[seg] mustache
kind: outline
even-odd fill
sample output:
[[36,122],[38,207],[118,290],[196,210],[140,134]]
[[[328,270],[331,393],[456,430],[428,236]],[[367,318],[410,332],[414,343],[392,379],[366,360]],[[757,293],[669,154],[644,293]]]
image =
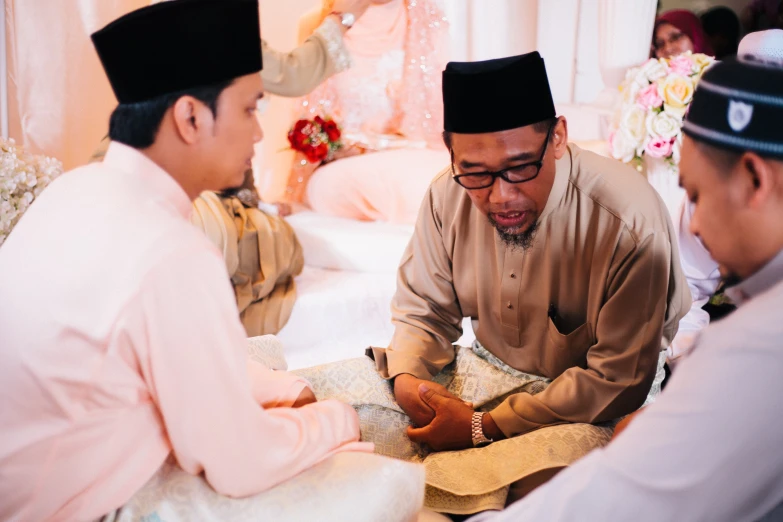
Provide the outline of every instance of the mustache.
[[488,214],[501,214],[515,212],[532,212],[534,209],[527,205],[523,206],[518,206],[502,206],[494,207],[490,206],[488,210]]

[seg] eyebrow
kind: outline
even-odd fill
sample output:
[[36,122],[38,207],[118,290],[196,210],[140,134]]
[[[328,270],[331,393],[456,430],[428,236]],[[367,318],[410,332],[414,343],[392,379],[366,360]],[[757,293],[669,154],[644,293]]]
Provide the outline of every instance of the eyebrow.
[[[507,165],[516,163],[521,162],[532,159],[537,158],[534,152],[523,152],[505,159],[505,164]],[[470,169],[480,167],[486,168],[486,165],[482,163],[477,163],[463,160],[458,163],[460,169]]]

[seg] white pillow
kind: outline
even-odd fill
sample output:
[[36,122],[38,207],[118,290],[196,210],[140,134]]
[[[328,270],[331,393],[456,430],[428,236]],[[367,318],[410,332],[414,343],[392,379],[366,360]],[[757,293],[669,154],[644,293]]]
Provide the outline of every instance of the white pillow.
[[310,207],[318,213],[366,221],[379,221],[411,225],[415,223],[422,200],[432,180],[450,164],[450,154],[444,149],[440,150],[426,149],[404,149],[386,150],[340,159],[319,167],[309,180],[306,190],[306,199]]
[[101,522],[135,522],[141,520],[176,522],[196,521],[205,522],[253,522],[264,521],[287,522],[408,522],[415,519],[423,504],[424,492],[424,468],[420,465],[367,453],[342,452],[337,454],[270,490],[250,497],[234,499],[220,495],[207,484],[203,477],[190,475],[176,465],[173,458],[169,459],[158,472],[125,506],[103,518]]
[[311,211],[304,211],[290,216],[286,218],[293,228],[303,248],[305,265],[317,268],[375,273],[395,273],[399,265],[403,252],[412,236],[414,227],[410,225],[398,225],[382,222],[357,221],[350,219],[319,214]]

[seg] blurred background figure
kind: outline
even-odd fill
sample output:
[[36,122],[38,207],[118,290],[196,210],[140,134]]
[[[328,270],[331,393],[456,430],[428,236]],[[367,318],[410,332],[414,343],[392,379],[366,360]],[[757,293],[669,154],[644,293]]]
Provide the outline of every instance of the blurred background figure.
[[751,0],[742,12],[741,18],[743,29],[748,33],[773,28],[783,28],[783,3],[779,0]]
[[700,15],[701,24],[704,31],[715,54],[716,59],[723,60],[736,55],[741,32],[741,26],[739,18],[733,10],[724,6],[720,6],[709,9]]
[[[395,223],[414,223],[423,195],[431,180],[450,160],[441,138],[442,120],[441,74],[447,60],[448,26],[444,14],[436,0],[373,0],[372,4],[344,39],[353,61],[352,68],[328,80],[300,103],[298,117],[308,119],[318,116],[333,120],[342,128],[344,148],[335,155],[334,161],[310,163],[300,154],[295,158],[287,189],[288,201],[305,204],[320,213],[365,221],[385,221]],[[324,0],[322,7],[302,17],[300,25],[300,39],[307,37],[312,29],[332,8],[333,0]]]
[[654,26],[651,53],[651,57],[662,58],[670,58],[689,51],[693,53],[703,53],[711,56],[715,55],[709,40],[702,27],[701,22],[697,16],[689,10],[678,9],[665,12],[657,18]]
[[738,49],[738,57],[743,60],[753,61],[757,61],[772,65],[783,66],[783,29],[775,29],[757,32],[745,36],[740,43]]

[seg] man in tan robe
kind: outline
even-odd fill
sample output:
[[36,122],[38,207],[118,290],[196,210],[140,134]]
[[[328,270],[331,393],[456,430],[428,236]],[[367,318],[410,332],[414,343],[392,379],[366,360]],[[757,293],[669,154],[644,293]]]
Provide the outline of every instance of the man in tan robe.
[[[608,440],[608,433],[590,425],[614,420],[639,408],[650,393],[663,350],[676,333],[679,320],[689,310],[690,296],[680,265],[675,233],[665,206],[653,188],[632,168],[568,144],[566,119],[556,117],[543,62],[538,53],[487,62],[451,63],[444,73],[445,136],[454,164],[435,179],[424,199],[413,237],[402,259],[392,310],[396,329],[389,348],[370,350],[382,379],[393,379],[394,402],[379,402],[367,392],[359,401],[341,390],[328,369],[303,373],[314,382],[317,396],[335,394],[358,407],[365,439],[374,440],[379,451],[409,458],[422,457],[423,451],[400,451],[402,441],[388,442],[404,423],[410,440],[435,450],[461,450],[495,441],[479,451],[429,454],[424,461],[428,468],[428,485],[459,498],[433,498],[428,488],[428,506],[460,514],[498,506],[485,498],[489,491],[537,474],[539,481]],[[477,341],[472,349],[455,349],[464,316],[472,318]],[[401,422],[378,410],[368,413],[371,403],[406,414]],[[533,480],[513,487],[508,500],[515,499],[537,483]]]
[[296,297],[295,277],[301,273],[304,264],[303,251],[292,227],[281,217],[262,212],[258,207],[258,195],[254,186],[252,171],[246,171],[244,188],[220,193],[205,191],[194,201],[191,222],[203,231],[214,245],[222,252],[235,294],[240,317],[248,337],[279,333],[290,317]]

